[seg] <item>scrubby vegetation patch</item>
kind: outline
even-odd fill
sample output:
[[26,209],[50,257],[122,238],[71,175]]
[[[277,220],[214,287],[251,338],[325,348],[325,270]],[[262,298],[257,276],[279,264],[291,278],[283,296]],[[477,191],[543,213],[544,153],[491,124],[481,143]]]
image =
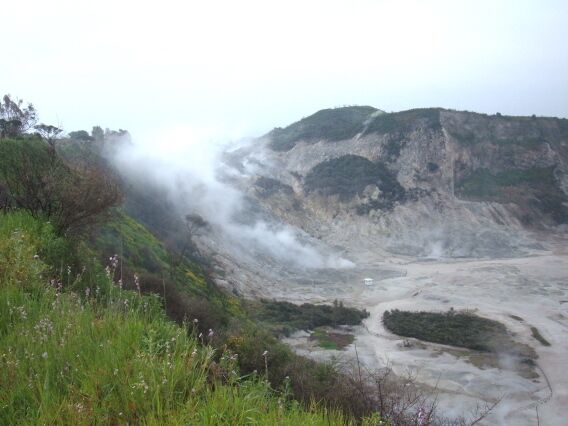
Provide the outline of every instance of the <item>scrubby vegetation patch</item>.
[[550,342],[544,338],[537,328],[533,326],[531,328],[531,333],[533,337],[534,338],[540,342],[543,346],[551,346]]
[[351,344],[354,340],[354,335],[347,333],[340,333],[321,327],[313,331],[310,336],[309,339],[317,342],[318,346],[319,346],[325,349],[334,350],[340,350],[346,347]]
[[482,201],[511,202],[531,207],[548,215],[558,223],[568,223],[568,209],[565,204],[568,198],[558,187],[555,180],[553,167],[545,167],[543,168],[519,169],[506,170],[498,173],[493,173],[487,169],[477,169],[461,180],[456,187],[456,193],[460,198]]
[[317,192],[323,195],[338,195],[342,201],[346,201],[363,192],[368,185],[376,185],[382,193],[381,197],[386,200],[395,201],[404,199],[405,191],[396,178],[381,162],[375,163],[363,157],[355,155],[346,155],[341,157],[322,162],[313,168],[305,177],[304,186],[306,192]]
[[283,193],[289,195],[293,195],[294,191],[292,187],[279,181],[279,180],[262,176],[257,178],[255,182],[255,186],[257,194],[261,197],[269,197],[275,194],[279,193]]
[[253,318],[267,324],[278,334],[283,335],[287,335],[296,330],[313,330],[317,328],[326,326],[335,327],[342,325],[359,325],[370,314],[365,310],[361,310],[354,308],[344,306],[342,302],[335,301],[332,305],[318,305],[306,303],[299,305],[288,302],[262,299],[263,300],[247,302],[247,310]]
[[315,142],[322,140],[336,141],[353,138],[354,136],[363,131],[366,119],[377,110],[375,108],[367,106],[355,106],[351,107],[347,107],[322,110],[291,125],[285,128],[276,128],[267,135],[271,139],[270,146],[274,151],[288,151],[293,148],[298,141]]
[[505,326],[501,323],[466,312],[459,312],[452,310],[445,312],[413,312],[396,310],[386,311],[383,315],[383,324],[390,331],[401,336],[411,337],[426,341],[460,347],[481,351],[495,352],[514,344],[512,339]]
[[399,112],[383,114],[374,117],[365,130],[365,134],[377,133],[380,134],[394,133],[399,134],[408,132],[419,129],[427,129],[436,131],[441,129],[440,118],[440,110],[435,108],[427,109],[415,109]]

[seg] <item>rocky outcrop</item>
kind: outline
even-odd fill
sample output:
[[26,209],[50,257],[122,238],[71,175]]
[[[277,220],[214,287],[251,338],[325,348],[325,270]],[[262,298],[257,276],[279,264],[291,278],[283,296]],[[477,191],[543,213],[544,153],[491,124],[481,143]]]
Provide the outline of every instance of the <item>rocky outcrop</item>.
[[370,107],[348,107],[321,111],[286,128],[274,130],[248,147],[231,154],[234,163],[256,163],[254,179],[242,184],[263,206],[285,222],[294,225],[332,245],[345,248],[349,251],[382,250],[418,256],[502,256],[535,246],[528,234],[534,232],[558,232],[568,221],[568,120],[555,118],[511,117],[436,109],[420,109],[388,114]]

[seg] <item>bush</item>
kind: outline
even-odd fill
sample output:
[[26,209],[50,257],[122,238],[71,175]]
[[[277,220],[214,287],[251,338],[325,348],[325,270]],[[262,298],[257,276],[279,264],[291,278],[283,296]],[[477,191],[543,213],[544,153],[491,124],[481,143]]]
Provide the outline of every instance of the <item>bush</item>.
[[568,198],[559,187],[554,176],[554,167],[545,167],[543,168],[519,169],[506,170],[494,174],[489,169],[478,169],[473,171],[459,182],[456,187],[456,194],[464,199],[482,200],[511,203],[516,203],[522,207],[528,207],[550,216],[557,223],[568,223],[568,209],[566,205]]
[[96,160],[67,163],[49,146],[37,139],[27,139],[25,140],[0,140],[0,179],[13,206],[27,210],[35,217],[42,216],[51,221],[58,233],[65,233],[71,231],[78,232],[100,220],[101,216],[122,199],[118,185],[112,175]]
[[394,175],[381,163],[374,163],[364,157],[353,155],[347,155],[323,162],[314,167],[306,176],[304,185],[306,192],[316,192],[326,195],[339,195],[341,200],[346,201],[361,193],[369,185],[375,184],[382,192],[381,198],[393,201],[402,200],[405,194],[404,188],[399,183]]
[[[329,362],[317,362],[295,354],[291,351],[289,347],[280,342],[268,331],[254,325],[250,325],[243,328],[237,328],[229,331],[226,338],[226,344],[230,352],[238,353],[238,362],[241,373],[246,374],[265,374],[273,389],[289,388],[290,396],[308,406],[314,401],[331,409],[337,409],[357,419],[370,415],[377,410],[377,406],[371,393],[364,395],[365,385],[358,379],[353,378],[351,370],[342,372],[337,364]],[[365,376],[361,380],[368,381],[369,377]]]
[[380,134],[395,134],[399,136],[417,129],[428,129],[436,131],[441,130],[440,115],[440,109],[434,108],[428,109],[413,109],[399,112],[382,114],[375,117],[369,124],[365,130],[365,134],[377,133]]
[[396,310],[386,311],[383,315],[383,323],[387,329],[396,334],[407,337],[412,337],[427,341],[482,351],[495,351],[513,342],[504,325],[498,322],[464,312],[457,312],[453,310],[444,313],[432,312],[413,312]]
[[367,106],[355,106],[321,110],[312,115],[301,120],[283,129],[277,128],[272,131],[268,135],[271,139],[270,147],[276,151],[288,151],[294,147],[297,141],[316,142],[319,140],[337,141],[352,138],[364,129],[366,119],[377,110],[375,108]]
[[487,169],[478,169],[469,174],[467,177],[460,181],[457,188],[460,195],[471,197],[487,198],[502,195],[503,188],[525,184],[531,186],[536,186],[555,187],[555,181],[552,167],[547,167],[545,168],[535,168],[523,170],[519,169],[508,170],[493,174]]
[[287,334],[293,330],[313,330],[318,327],[327,326],[335,327],[341,325],[356,325],[361,324],[362,320],[370,316],[367,311],[344,306],[342,302],[336,302],[332,305],[317,305],[306,303],[299,305],[288,302],[262,299],[258,302],[248,302],[247,309],[249,313],[255,320],[271,324],[282,332],[282,334]]
[[4,95],[0,104],[0,139],[7,137],[16,137],[21,135],[34,127],[34,126],[37,121],[37,113],[33,105],[29,103],[24,108],[24,101],[16,98],[12,98],[9,94]]
[[[181,325],[185,322],[192,323],[198,333],[207,334],[211,329],[217,332],[227,326],[229,321],[228,314],[220,307],[201,297],[193,297],[177,289],[176,284],[168,278],[149,273],[143,273],[139,275],[139,287],[142,294],[146,294],[150,293],[159,296],[163,303],[164,309],[169,318]],[[123,272],[125,277],[125,288],[132,290],[139,290],[133,278],[134,273],[126,268]]]

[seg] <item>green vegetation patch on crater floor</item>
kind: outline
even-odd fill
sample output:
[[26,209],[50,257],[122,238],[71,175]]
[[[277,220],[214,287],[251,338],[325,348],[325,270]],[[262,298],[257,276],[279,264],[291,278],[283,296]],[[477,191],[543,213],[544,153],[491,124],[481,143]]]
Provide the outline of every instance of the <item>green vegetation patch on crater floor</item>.
[[354,339],[354,335],[347,333],[340,333],[329,330],[325,328],[318,328],[312,332],[309,339],[317,342],[318,346],[324,349],[333,350],[341,350],[353,343]]
[[547,346],[551,346],[550,342],[549,342],[544,338],[536,327],[532,326],[531,329],[531,333],[533,337],[534,338],[539,341],[542,345]]
[[486,352],[512,352],[519,353],[528,352],[524,355],[534,359],[534,353],[514,341],[504,325],[496,321],[485,318],[466,312],[459,312],[452,310],[445,312],[413,312],[394,309],[383,314],[383,324],[390,331],[400,336],[411,337],[426,341]]
[[317,305],[306,303],[299,305],[288,302],[262,299],[259,301],[248,301],[246,308],[250,315],[256,320],[270,325],[273,330],[278,334],[288,335],[295,330],[313,330],[319,327],[326,326],[335,327],[341,325],[357,325],[370,315],[367,311],[344,306],[342,302],[335,301],[332,305]]

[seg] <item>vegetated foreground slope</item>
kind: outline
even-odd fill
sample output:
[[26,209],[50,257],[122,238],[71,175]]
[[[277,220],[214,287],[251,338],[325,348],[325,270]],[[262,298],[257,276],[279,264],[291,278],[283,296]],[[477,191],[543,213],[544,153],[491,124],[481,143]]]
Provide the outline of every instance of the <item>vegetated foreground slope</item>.
[[[82,184],[83,163],[89,161],[95,168],[103,165],[96,146],[89,146],[87,156],[77,155],[65,158],[59,148],[77,154],[74,140],[56,149],[38,138],[25,136],[17,139],[1,139],[0,184],[0,358],[5,367],[0,372],[0,424],[53,423],[85,424],[93,421],[105,423],[194,424],[293,424],[345,424],[378,411],[371,401],[352,402],[352,381],[330,365],[317,363],[294,355],[272,332],[257,325],[248,315],[240,299],[219,289],[209,277],[209,265],[203,256],[166,245],[141,224],[120,210],[120,195],[109,200],[95,195],[114,183],[110,172],[108,180],[88,182],[90,192],[70,203],[61,203]],[[359,313],[334,306],[327,313],[335,319],[335,311]],[[31,160],[44,159],[38,167],[26,168]],[[73,223],[57,220],[68,217],[81,217]],[[54,170],[66,178],[54,183]]]
[[0,216],[0,348],[2,368],[0,372],[0,424],[44,423],[89,424],[94,420],[98,423],[201,424],[344,424],[347,420],[337,413],[303,409],[298,405],[277,397],[265,380],[257,376],[241,379],[237,372],[237,357],[227,351],[219,360],[212,345],[212,335],[200,340],[166,318],[156,297],[144,296],[135,291],[124,290],[111,280],[112,272],[106,272],[96,264],[77,275],[59,277],[67,283],[57,281],[45,282],[50,270],[45,260],[65,242],[54,234],[52,226],[25,213],[13,213]]

